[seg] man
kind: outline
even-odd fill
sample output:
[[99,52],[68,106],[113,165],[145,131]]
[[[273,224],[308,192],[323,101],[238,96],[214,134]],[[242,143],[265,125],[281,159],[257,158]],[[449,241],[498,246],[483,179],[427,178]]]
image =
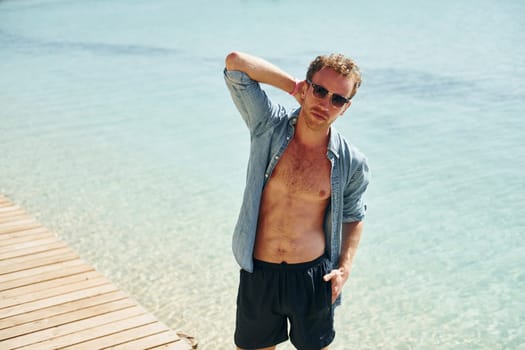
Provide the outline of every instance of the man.
[[[233,236],[233,252],[241,268],[237,305],[235,340],[238,349],[275,349],[276,345],[288,339],[287,326],[290,322],[290,338],[295,347],[302,350],[327,349],[335,336],[333,325],[333,309],[340,301],[340,293],[349,276],[352,263],[361,235],[366,207],[362,199],[368,184],[369,175],[365,157],[345,140],[331,124],[348,109],[361,81],[360,72],[354,61],[341,55],[319,56],[310,64],[305,81],[299,81],[264,59],[243,53],[232,52],[226,58],[225,80],[234,102],[250,131],[251,143],[246,186],[240,214]],[[300,108],[290,112],[269,100],[259,83],[269,84],[292,94],[300,104]]]

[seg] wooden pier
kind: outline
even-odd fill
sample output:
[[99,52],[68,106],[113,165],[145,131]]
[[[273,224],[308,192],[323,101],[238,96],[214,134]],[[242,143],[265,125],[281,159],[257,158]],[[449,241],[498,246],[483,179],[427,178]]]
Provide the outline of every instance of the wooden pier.
[[47,350],[54,349],[128,349],[132,350],[152,349],[191,350],[193,345],[184,337],[179,335],[158,320],[86,263],[62,241],[45,228],[21,208],[0,194],[0,350],[14,349],[24,350],[37,349]]

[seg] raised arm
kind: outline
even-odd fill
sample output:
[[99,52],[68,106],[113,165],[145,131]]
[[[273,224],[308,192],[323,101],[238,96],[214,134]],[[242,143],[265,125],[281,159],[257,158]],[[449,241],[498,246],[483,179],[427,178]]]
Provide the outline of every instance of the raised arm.
[[239,52],[232,52],[226,56],[226,69],[230,71],[233,70],[241,71],[245,73],[252,79],[259,82],[271,85],[289,93],[296,92],[293,96],[297,95],[303,82],[299,82],[300,86],[296,89],[296,80],[292,76],[276,66],[262,58]]

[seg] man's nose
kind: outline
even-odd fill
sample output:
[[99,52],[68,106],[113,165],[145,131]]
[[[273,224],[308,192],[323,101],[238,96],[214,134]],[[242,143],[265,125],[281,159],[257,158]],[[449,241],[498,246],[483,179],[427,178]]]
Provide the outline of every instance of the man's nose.
[[331,96],[328,93],[324,98],[320,99],[319,98],[320,102],[319,104],[325,109],[328,110],[330,106],[331,101],[330,103]]

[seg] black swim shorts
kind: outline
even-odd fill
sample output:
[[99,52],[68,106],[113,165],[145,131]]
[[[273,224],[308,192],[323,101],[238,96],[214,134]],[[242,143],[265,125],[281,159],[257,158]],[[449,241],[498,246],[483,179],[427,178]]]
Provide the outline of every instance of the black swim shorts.
[[262,348],[273,346],[288,339],[288,320],[290,324],[290,338],[293,345],[300,350],[319,350],[331,343],[335,336],[333,324],[333,307],[331,301],[331,284],[324,281],[323,276],[331,271],[330,260],[323,256],[311,262],[296,264],[275,264],[254,260],[254,273],[241,270],[237,302],[237,314],[235,336],[235,343],[239,348],[246,349]]

